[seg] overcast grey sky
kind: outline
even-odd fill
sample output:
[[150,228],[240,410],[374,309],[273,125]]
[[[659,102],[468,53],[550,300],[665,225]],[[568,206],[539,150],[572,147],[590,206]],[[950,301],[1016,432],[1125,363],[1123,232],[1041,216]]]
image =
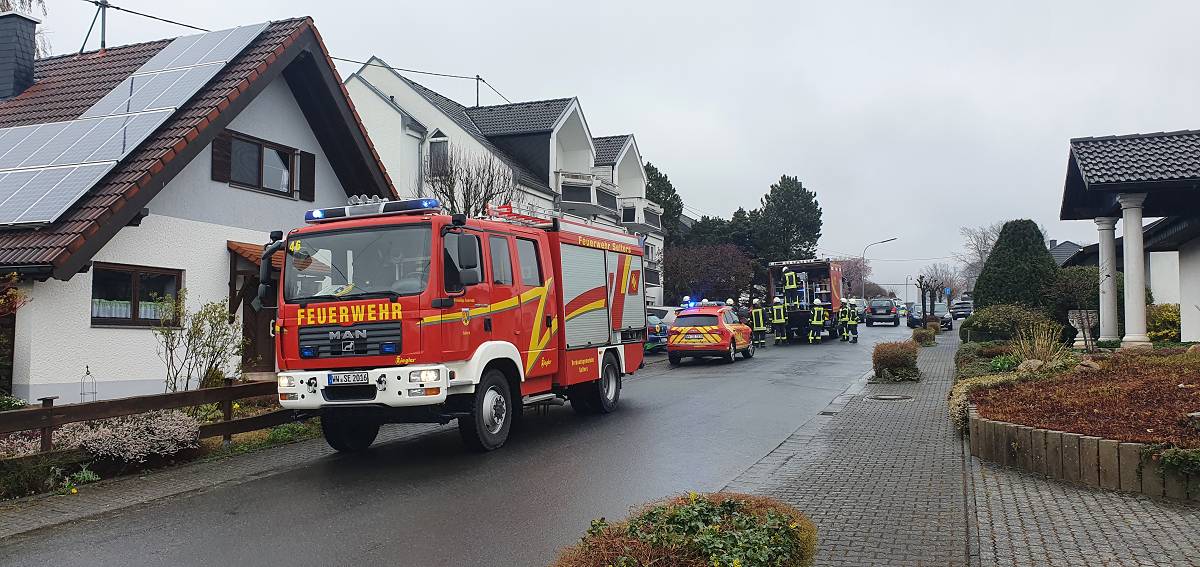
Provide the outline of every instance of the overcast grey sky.
[[[1200,2],[1036,1],[787,2],[613,1],[399,2],[231,1],[177,2],[113,0],[114,4],[212,29],[310,14],[333,55],[358,59],[379,55],[392,65],[467,75],[481,74],[513,101],[577,95],[594,135],[635,132],[644,157],[669,175],[689,207],[698,214],[728,215],[739,206],[750,208],[781,174],[796,175],[817,194],[824,209],[823,253],[858,255],[866,243],[894,236],[900,240],[870,249],[878,282],[900,282],[929,262],[881,260],[947,257],[960,251],[959,227],[1025,216],[1045,225],[1053,238],[1089,243],[1097,239],[1091,222],[1057,222],[1070,137],[1200,128],[1200,33]],[[78,50],[94,8],[80,0],[51,0],[44,22],[55,54]],[[108,42],[115,45],[186,34],[188,30],[110,11]],[[417,80],[468,105],[474,101],[473,82],[414,76]],[[485,91],[482,104],[503,102]],[[343,77],[357,66],[342,64]]]

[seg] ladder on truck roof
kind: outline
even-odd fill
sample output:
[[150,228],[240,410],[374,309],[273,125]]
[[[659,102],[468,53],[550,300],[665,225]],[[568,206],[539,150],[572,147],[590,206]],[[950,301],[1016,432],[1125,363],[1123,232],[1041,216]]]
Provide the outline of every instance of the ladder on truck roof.
[[556,218],[544,218],[522,213],[515,212],[511,204],[496,206],[489,206],[488,211],[490,218],[503,221],[541,229],[551,229],[555,227],[555,222]]

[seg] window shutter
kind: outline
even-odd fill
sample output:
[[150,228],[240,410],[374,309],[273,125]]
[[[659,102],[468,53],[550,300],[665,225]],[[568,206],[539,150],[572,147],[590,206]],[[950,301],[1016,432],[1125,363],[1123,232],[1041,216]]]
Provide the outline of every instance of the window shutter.
[[231,169],[231,136],[228,132],[224,131],[216,136],[211,144],[212,151],[211,160],[211,177],[213,181],[227,183],[230,181]]
[[301,151],[299,154],[299,196],[301,200],[311,202],[315,201],[315,154]]

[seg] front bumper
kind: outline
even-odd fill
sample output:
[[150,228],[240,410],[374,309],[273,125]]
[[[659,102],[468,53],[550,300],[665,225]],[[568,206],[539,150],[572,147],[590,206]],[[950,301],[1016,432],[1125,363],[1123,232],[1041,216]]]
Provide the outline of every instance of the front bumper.
[[[447,395],[449,369],[444,365],[421,365],[413,366],[375,368],[366,370],[369,380],[367,384],[329,386],[329,375],[343,370],[295,371],[279,372],[280,384],[277,388],[280,405],[287,409],[314,409],[341,406],[376,405],[394,407],[428,406],[444,403]],[[437,379],[418,382],[409,381],[412,373],[427,370],[437,370]],[[284,386],[285,378],[291,378],[293,386]],[[372,395],[370,388],[375,390]]]

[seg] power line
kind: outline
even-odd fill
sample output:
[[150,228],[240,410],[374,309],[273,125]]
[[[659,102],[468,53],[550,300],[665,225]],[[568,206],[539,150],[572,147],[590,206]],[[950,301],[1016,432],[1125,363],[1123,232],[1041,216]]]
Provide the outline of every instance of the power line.
[[110,8],[115,10],[122,11],[147,18],[188,28],[203,32],[207,32],[211,30],[176,21],[148,14],[125,8],[111,4],[103,0],[83,0],[83,1],[94,5],[100,8]]
[[[330,55],[330,59],[351,63],[385,68],[395,71],[432,76],[461,79],[480,81],[509,104],[511,101],[480,76],[470,76],[403,68],[340,57]],[[189,24],[125,8],[111,4],[104,0],[81,0],[97,6],[99,10],[109,8],[154,20],[179,26],[207,33],[211,30]]]

